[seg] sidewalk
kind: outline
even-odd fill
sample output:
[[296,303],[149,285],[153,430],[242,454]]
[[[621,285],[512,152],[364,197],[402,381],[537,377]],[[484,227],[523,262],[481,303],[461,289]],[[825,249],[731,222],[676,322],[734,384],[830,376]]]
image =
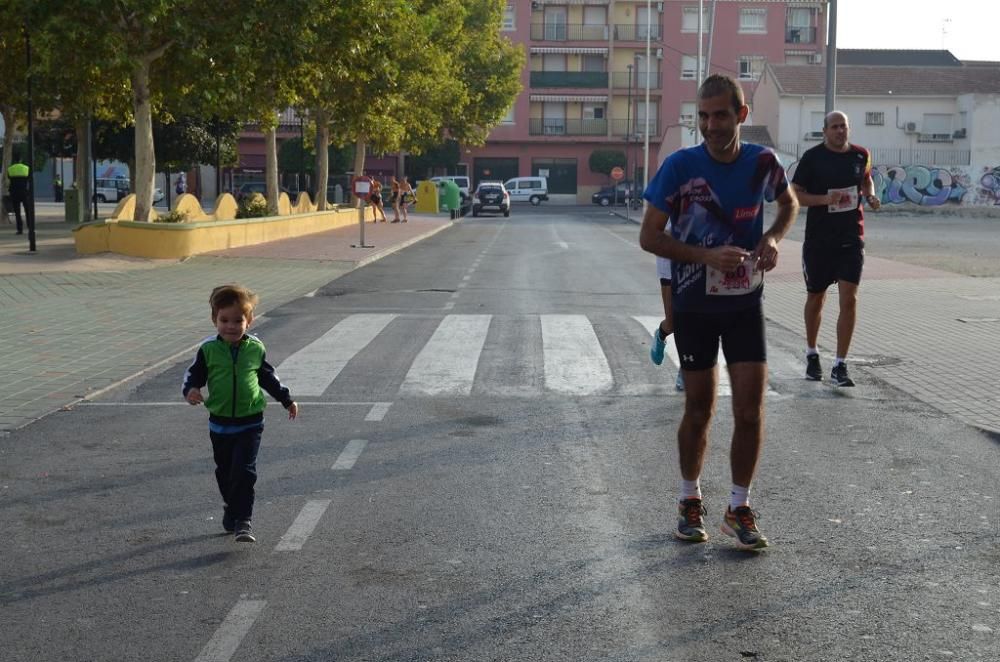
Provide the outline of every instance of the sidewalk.
[[71,226],[62,221],[62,205],[41,203],[37,208],[35,253],[29,253],[27,233],[15,236],[13,226],[0,223],[0,342],[8,349],[0,378],[6,389],[0,409],[0,434],[10,430],[188,354],[208,332],[207,295],[213,285],[237,281],[256,291],[261,298],[258,315],[306,294],[348,272],[453,225],[451,220],[411,214],[409,224],[365,224],[366,248],[352,248],[360,242],[358,225],[313,235],[178,260],[150,260],[112,255],[76,256]]
[[[872,376],[969,425],[1000,435],[1000,351],[1000,278],[972,277],[876,257],[867,253],[859,297],[858,316],[848,361],[854,381],[864,384]],[[765,277],[765,312],[767,319],[801,337],[802,367],[804,376],[805,331],[803,317],[805,290],[801,272],[801,242],[783,239],[779,266]],[[828,378],[836,345],[837,296],[835,287],[828,291],[819,341],[824,377]],[[844,390],[844,394],[863,398],[860,388]]]

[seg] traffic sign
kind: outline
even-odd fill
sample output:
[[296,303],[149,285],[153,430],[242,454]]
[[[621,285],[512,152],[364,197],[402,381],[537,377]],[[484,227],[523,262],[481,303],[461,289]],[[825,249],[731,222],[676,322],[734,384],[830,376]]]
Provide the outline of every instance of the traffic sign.
[[614,167],[610,173],[611,178],[616,181],[623,179],[625,173],[622,167]]
[[366,200],[370,192],[372,180],[369,176],[363,175],[354,179],[352,183],[352,189],[355,196]]

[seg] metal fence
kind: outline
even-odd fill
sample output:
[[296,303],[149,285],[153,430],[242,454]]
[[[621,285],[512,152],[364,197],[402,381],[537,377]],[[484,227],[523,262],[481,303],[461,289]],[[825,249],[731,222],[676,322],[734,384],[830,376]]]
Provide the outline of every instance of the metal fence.
[[[876,147],[868,148],[874,165],[893,165],[908,166],[912,165],[937,166],[966,166],[971,165],[971,150],[951,149],[939,149],[927,147]],[[816,143],[780,143],[777,147],[778,151],[795,156],[795,160]]]

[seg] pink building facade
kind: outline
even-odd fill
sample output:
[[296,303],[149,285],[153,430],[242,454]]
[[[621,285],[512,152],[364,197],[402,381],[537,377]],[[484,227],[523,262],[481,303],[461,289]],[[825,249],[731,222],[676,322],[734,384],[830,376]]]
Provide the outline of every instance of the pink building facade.
[[[523,89],[502,124],[494,129],[484,147],[464,149],[463,162],[475,182],[541,174],[548,177],[550,194],[556,201],[588,203],[593,192],[610,182],[605,175],[590,171],[590,156],[597,150],[625,151],[628,163],[627,176],[641,183],[647,132],[650,172],[672,151],[697,142],[695,100],[698,73],[698,0],[512,0],[507,7],[502,30],[511,40],[524,46],[528,64],[520,77]],[[702,27],[702,74],[723,73],[741,81],[752,109],[753,94],[766,63],[822,65],[826,48],[826,1],[704,0]]]

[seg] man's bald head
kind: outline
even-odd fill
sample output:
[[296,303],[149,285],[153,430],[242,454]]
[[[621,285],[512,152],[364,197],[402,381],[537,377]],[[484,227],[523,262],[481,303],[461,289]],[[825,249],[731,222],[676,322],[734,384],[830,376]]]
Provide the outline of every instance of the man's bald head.
[[849,125],[847,115],[841,111],[833,110],[824,117],[823,133],[825,146],[832,151],[843,152],[849,148]]

